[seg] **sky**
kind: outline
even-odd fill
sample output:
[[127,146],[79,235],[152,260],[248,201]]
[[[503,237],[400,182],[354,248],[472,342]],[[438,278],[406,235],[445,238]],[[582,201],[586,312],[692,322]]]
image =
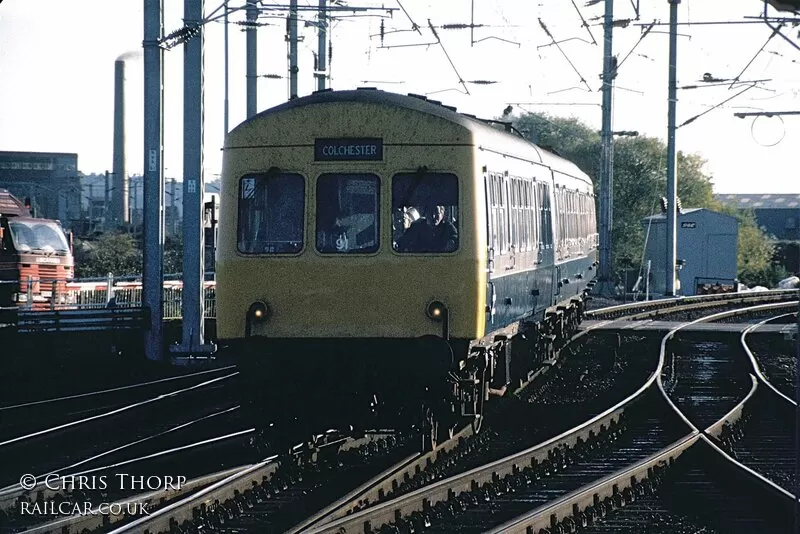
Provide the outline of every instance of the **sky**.
[[[602,23],[603,1],[587,7],[588,0],[345,0],[344,5],[380,8],[333,20],[330,31],[333,50],[329,86],[337,90],[369,85],[392,92],[424,94],[486,119],[498,117],[509,103],[516,114],[533,111],[580,119],[599,130],[601,122]],[[137,173],[143,169],[143,62],[140,54],[143,31],[143,0],[6,0],[0,3],[0,150],[76,152],[82,173],[101,173],[112,168],[114,60],[126,56],[128,172]],[[699,85],[703,88],[678,90],[677,124],[706,112],[703,116],[677,130],[677,149],[704,157],[717,193],[800,193],[797,148],[800,144],[800,115],[736,119],[735,112],[800,110],[800,51],[770,29],[762,22],[731,25],[702,25],[709,21],[750,21],[763,13],[762,0],[684,0],[680,5],[677,70],[678,86]],[[614,52],[621,60],[638,44],[621,65],[614,93],[613,128],[667,139],[668,34],[669,6],[667,0],[643,0],[636,21],[635,0],[616,0],[614,19],[632,19],[614,30]],[[224,33],[221,21],[205,25],[205,102],[204,165],[206,182],[218,178],[224,134]],[[263,13],[259,33],[258,73],[283,77],[258,79],[258,111],[283,103],[288,97],[285,10]],[[165,52],[165,176],[182,179],[182,46]],[[245,34],[236,22],[244,20],[243,10],[229,16],[230,129],[245,119]],[[317,41],[314,12],[300,12],[299,87],[301,97],[317,89],[312,70]],[[182,27],[183,1],[164,0],[165,34]],[[440,45],[427,25],[469,23],[474,1],[475,43],[471,42],[470,30],[437,29]],[[708,84],[700,81],[705,73],[721,79],[766,80],[736,97],[748,85]],[[788,40],[800,46],[798,27],[782,29]],[[206,0],[207,15],[221,7],[223,0]],[[640,41],[645,24],[662,22]],[[264,6],[287,6],[288,2],[263,1]],[[301,6],[318,5],[317,0],[298,0]],[[245,0],[230,0],[230,7],[241,7]],[[539,21],[560,44],[555,47]],[[383,43],[379,35],[382,20],[385,32]],[[787,16],[770,9],[770,16]]]

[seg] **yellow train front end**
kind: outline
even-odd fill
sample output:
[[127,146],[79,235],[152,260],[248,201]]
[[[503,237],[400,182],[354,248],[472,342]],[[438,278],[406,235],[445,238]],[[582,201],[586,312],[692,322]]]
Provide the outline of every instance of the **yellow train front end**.
[[470,130],[428,110],[435,106],[421,101],[418,108],[365,91],[316,94],[269,110],[245,122],[229,134],[225,145],[217,265],[217,309],[220,346],[236,355],[245,383],[245,406],[260,426],[291,428],[293,434],[320,431],[320,425],[366,425],[369,417],[389,414],[411,422],[419,417],[419,400],[426,395],[442,396],[443,377],[465,357],[470,340],[482,337],[485,319],[485,231],[485,215],[474,192],[474,161]]

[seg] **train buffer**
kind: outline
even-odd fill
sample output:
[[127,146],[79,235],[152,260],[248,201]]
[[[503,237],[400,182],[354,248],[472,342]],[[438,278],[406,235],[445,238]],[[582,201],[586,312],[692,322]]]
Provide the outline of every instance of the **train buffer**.
[[[686,322],[676,321],[647,320],[583,320],[579,330],[588,331],[646,331],[667,332]],[[742,322],[740,323],[699,323],[685,327],[682,331],[687,332],[697,331],[702,332],[720,332],[741,333],[753,323]],[[797,337],[797,324],[768,324],[758,327],[758,333],[773,333]]]

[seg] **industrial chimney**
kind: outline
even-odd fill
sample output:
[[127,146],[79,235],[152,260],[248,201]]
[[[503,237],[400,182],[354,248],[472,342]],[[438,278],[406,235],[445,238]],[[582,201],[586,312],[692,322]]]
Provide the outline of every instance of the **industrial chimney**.
[[114,116],[113,149],[113,172],[110,217],[115,226],[129,223],[129,185],[126,167],[125,140],[125,59],[118,58],[115,62]]

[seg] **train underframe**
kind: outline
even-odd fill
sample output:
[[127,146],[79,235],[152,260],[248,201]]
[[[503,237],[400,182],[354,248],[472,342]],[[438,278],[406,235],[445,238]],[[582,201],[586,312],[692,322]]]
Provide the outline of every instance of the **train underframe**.
[[423,451],[433,448],[464,423],[472,423],[479,432],[484,416],[484,407],[492,396],[502,396],[529,380],[536,371],[554,360],[559,350],[578,329],[584,309],[584,298],[581,294],[546,310],[540,317],[522,321],[486,336],[480,340],[450,339],[434,336],[410,339],[340,338],[273,339],[255,336],[230,346],[237,356],[243,393],[242,407],[248,420],[257,423],[256,445],[272,452],[281,452],[329,429],[349,429],[353,432],[382,428],[407,429],[418,434]]

